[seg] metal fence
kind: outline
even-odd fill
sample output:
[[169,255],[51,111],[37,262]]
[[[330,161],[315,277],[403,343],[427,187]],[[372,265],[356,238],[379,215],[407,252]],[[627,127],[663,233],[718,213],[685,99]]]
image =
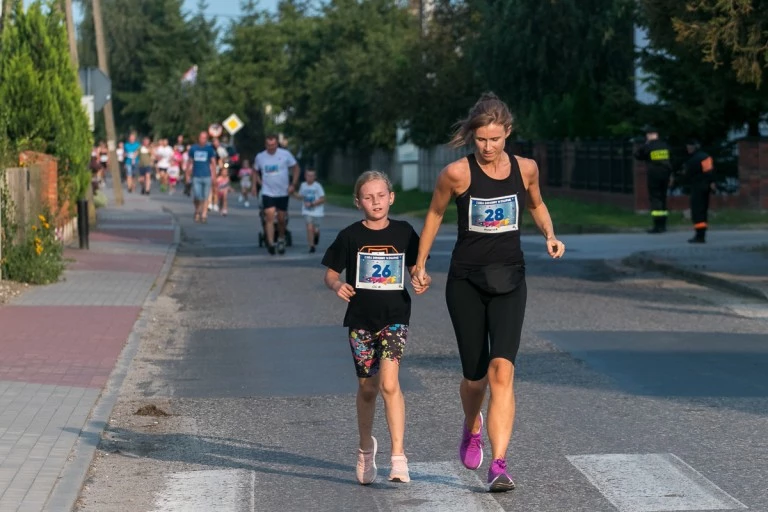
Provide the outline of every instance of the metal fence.
[[[598,140],[594,141],[580,141],[573,143],[574,153],[573,168],[570,181],[570,187],[574,189],[588,190],[632,194],[634,189],[633,168],[634,163],[633,154],[633,144],[629,141]],[[548,169],[552,169],[553,165],[548,165]]]
[[550,187],[561,187],[563,182],[563,146],[562,142],[547,141],[546,144],[546,154],[547,178],[546,185]]
[[465,148],[453,148],[449,146],[442,145],[429,148],[419,148],[419,190],[427,192],[431,192],[434,188],[438,176],[442,169],[450,163],[463,157],[470,151]]
[[[544,142],[517,140],[509,143],[509,148],[513,153],[523,157],[536,159],[543,176],[543,185],[555,188],[608,192],[632,195],[634,186],[634,172],[633,145],[631,141],[604,139],[600,140],[562,141],[548,141]],[[401,167],[397,160],[395,152],[377,150],[362,158],[366,161],[360,161],[361,155],[336,153],[333,158],[328,178],[339,183],[353,182],[357,174],[368,168],[375,168],[388,173],[396,184],[401,182]],[[427,192],[432,191],[441,170],[450,163],[463,157],[472,150],[466,147],[456,148],[443,145],[418,149],[418,189]]]

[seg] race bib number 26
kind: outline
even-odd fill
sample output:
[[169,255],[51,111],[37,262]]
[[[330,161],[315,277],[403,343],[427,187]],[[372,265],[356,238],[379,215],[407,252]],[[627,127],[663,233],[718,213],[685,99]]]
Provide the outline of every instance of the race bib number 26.
[[485,199],[470,197],[469,214],[469,231],[485,233],[499,233],[518,230],[518,209],[517,194],[514,195]]
[[357,264],[357,271],[356,288],[362,289],[381,290],[400,290],[404,289],[405,254],[392,254],[358,253]]

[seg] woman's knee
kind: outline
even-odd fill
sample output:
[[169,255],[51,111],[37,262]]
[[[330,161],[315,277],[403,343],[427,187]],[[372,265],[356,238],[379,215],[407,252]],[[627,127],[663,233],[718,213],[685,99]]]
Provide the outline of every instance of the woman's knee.
[[499,386],[504,387],[512,387],[514,380],[514,363],[505,358],[494,358],[489,365],[488,374],[488,380],[491,388]]
[[488,383],[488,379],[487,375],[483,377],[478,379],[469,379],[465,377],[463,380],[463,384],[469,392],[478,393],[484,393],[487,387]]

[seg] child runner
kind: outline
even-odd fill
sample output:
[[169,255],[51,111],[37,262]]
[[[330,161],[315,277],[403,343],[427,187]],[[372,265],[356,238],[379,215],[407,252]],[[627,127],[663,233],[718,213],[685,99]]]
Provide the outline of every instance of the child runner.
[[227,167],[219,167],[219,173],[216,180],[216,189],[217,195],[216,200],[216,204],[221,206],[215,209],[220,211],[221,215],[227,216],[228,212],[227,208],[230,180]]
[[170,161],[170,165],[168,169],[169,189],[169,195],[173,194],[181,174],[181,166],[183,162],[183,154],[175,149],[173,155]]
[[253,170],[251,167],[249,160],[244,160],[241,168],[238,172],[238,176],[240,180],[241,192],[239,200],[244,203],[244,207],[248,208],[250,205],[248,200],[248,196],[251,191],[252,183]]
[[[391,438],[391,464],[390,481],[410,482],[409,473],[403,446],[405,423],[405,405],[398,378],[399,364],[406,344],[411,308],[411,299],[405,287],[405,270],[412,271],[416,260],[419,238],[411,225],[404,221],[391,220],[388,216],[389,208],[395,198],[389,178],[379,171],[367,171],[358,178],[354,188],[354,200],[356,207],[364,212],[364,219],[354,223],[340,232],[325,254],[321,264],[327,267],[324,283],[348,304],[343,325],[349,328],[349,341],[355,363],[359,386],[356,400],[359,436],[359,445],[356,474],[359,483],[365,485],[373,483],[377,474],[376,462],[377,442],[372,433],[377,394],[380,390],[384,400],[387,422]],[[423,293],[429,285],[418,281],[414,289],[417,294]],[[346,271],[346,280],[339,279],[341,271]]]
[[298,192],[295,196],[303,201],[302,211],[306,224],[309,249],[309,253],[314,253],[319,240],[320,228],[320,222],[324,214],[325,193],[321,184],[316,181],[316,173],[314,169],[308,168],[305,172],[305,180],[301,185]]

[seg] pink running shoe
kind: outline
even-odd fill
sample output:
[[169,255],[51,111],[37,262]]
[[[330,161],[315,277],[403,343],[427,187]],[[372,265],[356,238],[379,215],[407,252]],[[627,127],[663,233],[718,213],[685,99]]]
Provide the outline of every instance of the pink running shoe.
[[406,455],[391,455],[391,471],[388,480],[398,482],[405,483],[410,482],[409,470],[408,467]]
[[483,450],[484,444],[482,439],[483,417],[480,412],[480,430],[476,435],[466,428],[466,421],[463,422],[463,431],[462,440],[459,449],[460,458],[465,467],[471,470],[475,470],[479,468],[483,461]]
[[377,442],[376,438],[372,436],[373,446],[370,451],[364,451],[361,449],[358,450],[358,457],[356,469],[356,475],[359,483],[363,485],[369,485],[375,481],[377,474],[377,467],[375,461],[377,450]]
[[505,492],[515,489],[515,485],[511,475],[507,472],[506,463],[503,459],[495,459],[490,466],[488,474],[488,482],[490,492]]

